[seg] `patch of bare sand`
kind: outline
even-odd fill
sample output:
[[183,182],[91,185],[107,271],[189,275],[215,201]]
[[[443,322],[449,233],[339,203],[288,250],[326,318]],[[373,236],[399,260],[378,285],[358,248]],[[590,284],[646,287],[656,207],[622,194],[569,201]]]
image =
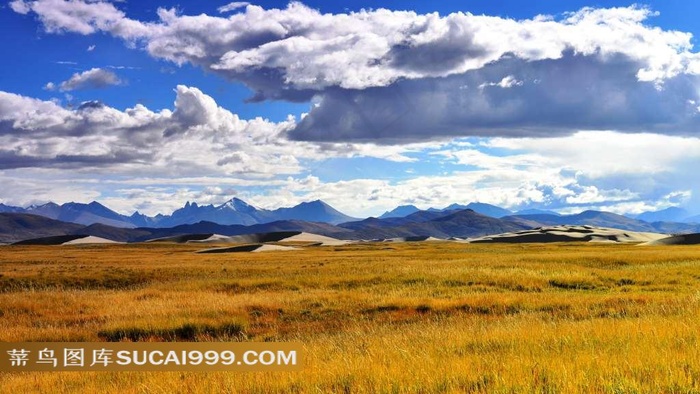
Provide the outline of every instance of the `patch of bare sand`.
[[229,241],[231,237],[229,236],[218,234],[212,234],[212,235],[204,239],[190,239],[185,241],[185,243],[233,243]]
[[265,244],[252,251],[253,252],[258,252],[279,251],[291,251],[300,250],[300,248],[288,246],[276,245],[269,244]]
[[122,244],[119,242],[99,237],[95,236],[88,236],[86,237],[80,238],[63,243],[62,245],[70,245],[91,244]]
[[700,244],[700,233],[695,233],[691,234],[685,234],[672,236],[647,242],[641,245],[695,245]]
[[642,232],[637,232],[619,229],[598,227],[585,225],[582,226],[558,226],[538,228],[530,230],[492,235],[481,237],[468,239],[462,242],[477,243],[537,243],[560,242],[593,242],[616,243],[643,243],[669,237],[665,234]]
[[342,240],[317,234],[303,232],[301,233],[281,240],[281,242],[307,242],[316,243],[322,245],[328,245],[332,246],[345,245],[350,241]]
[[241,245],[229,247],[224,247],[207,249],[198,251],[196,253],[208,254],[225,253],[259,252],[276,251],[287,251],[300,250],[299,248],[287,246],[267,244],[249,244],[245,245]]
[[382,242],[394,242],[392,243],[401,242],[419,242],[440,241],[444,241],[443,239],[435,238],[437,237],[423,236],[411,236],[409,237],[402,237],[390,238],[379,241]]
[[286,231],[284,232],[276,232],[264,233],[248,234],[232,236],[227,236],[214,234],[207,238],[187,241],[187,243],[222,244],[220,243],[238,244],[257,243],[280,242],[303,242],[312,243],[318,245],[343,245],[349,243],[347,241],[317,234],[295,231]]

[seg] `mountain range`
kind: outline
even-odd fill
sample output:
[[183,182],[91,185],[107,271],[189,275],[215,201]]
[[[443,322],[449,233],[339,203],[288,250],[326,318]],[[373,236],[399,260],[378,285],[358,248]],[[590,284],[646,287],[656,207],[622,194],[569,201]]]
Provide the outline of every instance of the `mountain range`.
[[586,225],[624,229],[631,231],[656,232],[678,234],[700,232],[700,224],[692,223],[687,211],[677,208],[645,213],[633,217],[591,210],[572,215],[562,215],[553,211],[529,210],[514,212],[486,203],[453,204],[441,209],[421,210],[411,205],[401,206],[376,218],[372,217],[361,220],[346,215],[320,200],[302,203],[293,207],[273,210],[260,209],[236,197],[220,205],[201,205],[189,202],[169,215],[146,216],[137,212],[130,216],[120,214],[97,202],[86,204],[72,202],[60,205],[51,203],[23,208],[0,204],[0,242],[11,242],[35,236],[78,234],[92,235],[117,241],[137,241],[188,233],[212,233],[228,235],[275,231],[305,231],[345,239],[380,239],[400,237],[430,236],[438,238],[471,237],[556,225]]
[[49,236],[76,235],[89,235],[120,242],[138,242],[180,235],[195,234],[218,234],[226,236],[284,231],[298,231],[328,236],[340,239],[357,240],[361,239],[370,240],[404,237],[435,237],[439,238],[462,237],[472,237],[504,232],[521,230],[529,227],[520,224],[482,215],[471,210],[454,210],[439,212],[421,211],[403,218],[377,219],[373,218],[336,225],[327,223],[296,220],[281,220],[263,224],[245,225],[227,225],[207,221],[164,228],[151,228],[147,227],[133,228],[114,227],[103,224],[82,225],[71,223],[67,223],[36,215],[23,213],[0,213],[0,242],[8,243]]
[[[487,216],[498,218],[513,215],[546,214],[559,215],[559,214],[553,211],[546,210],[530,209],[514,212],[491,204],[476,202],[472,202],[466,205],[456,204],[452,204],[442,209],[431,208],[427,210],[437,212],[444,211],[469,209]],[[403,205],[385,213],[377,218],[382,219],[396,217],[404,217],[416,212],[420,211],[420,209],[413,205]]]
[[281,208],[274,210],[261,209],[253,206],[238,198],[234,198],[221,205],[200,205],[188,202],[181,208],[168,215],[159,214],[154,216],[149,216],[136,212],[130,216],[120,214],[95,201],[88,204],[71,202],[60,205],[51,202],[41,205],[33,205],[26,208],[17,207],[0,204],[0,213],[24,213],[42,216],[60,221],[85,225],[100,224],[125,228],[150,227],[164,228],[207,221],[225,225],[248,225],[261,224],[284,220],[301,220],[336,224],[358,219],[344,214],[322,201],[305,202],[290,208]]
[[[69,223],[33,214],[13,212],[0,213],[0,243],[9,243],[48,236],[89,235],[119,242],[139,242],[181,235],[209,235],[218,234],[227,236],[285,231],[298,231],[318,234],[340,239],[353,240],[376,240],[398,238],[434,237],[443,239],[456,238],[468,238],[561,225],[584,225],[636,231],[670,234],[700,233],[700,224],[672,222],[648,222],[608,212],[588,211],[573,215],[560,215],[547,213],[512,215],[496,218],[481,214],[472,209],[432,210],[418,211],[403,217],[371,218],[334,224],[317,221],[290,219],[249,225],[216,223],[211,221],[202,221],[168,227],[143,227],[133,228],[117,227],[101,223],[83,224]],[[321,206],[320,214],[330,214],[335,211],[327,211],[324,204],[311,203],[302,206],[312,214],[318,214]],[[189,203],[188,209],[196,211],[200,207]],[[284,213],[290,214],[298,211],[291,210]],[[78,215],[84,219],[89,215]]]

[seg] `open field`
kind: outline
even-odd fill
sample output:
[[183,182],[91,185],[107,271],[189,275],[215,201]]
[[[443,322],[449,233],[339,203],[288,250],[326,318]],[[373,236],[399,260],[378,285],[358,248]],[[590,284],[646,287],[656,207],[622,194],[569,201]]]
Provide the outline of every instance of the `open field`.
[[274,373],[188,373],[106,372],[0,373],[2,392],[90,392],[141,393],[202,392],[256,393],[282,392],[434,393],[485,392],[700,393],[700,246],[647,246],[592,244],[470,244],[428,242],[424,243],[369,244],[314,247],[291,252],[219,254],[194,254],[202,245],[143,244],[139,245],[83,245],[56,247],[0,247],[0,341],[222,341],[298,341],[305,344],[304,372]]

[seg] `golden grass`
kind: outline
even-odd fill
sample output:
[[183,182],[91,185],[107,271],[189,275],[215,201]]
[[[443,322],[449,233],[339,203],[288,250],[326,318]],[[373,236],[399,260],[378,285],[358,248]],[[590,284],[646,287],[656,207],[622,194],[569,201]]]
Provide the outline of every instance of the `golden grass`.
[[200,392],[263,393],[273,392],[432,393],[490,392],[700,393],[700,246],[649,247],[583,244],[517,245],[437,243],[407,243],[309,247],[300,251],[204,255],[192,253],[203,246],[158,244],[56,247],[0,247],[0,341],[104,341],[113,340],[168,341],[298,341],[305,344],[305,367],[302,372],[276,373],[156,373],[150,372],[106,373],[1,373],[2,392],[85,392],[144,393]]

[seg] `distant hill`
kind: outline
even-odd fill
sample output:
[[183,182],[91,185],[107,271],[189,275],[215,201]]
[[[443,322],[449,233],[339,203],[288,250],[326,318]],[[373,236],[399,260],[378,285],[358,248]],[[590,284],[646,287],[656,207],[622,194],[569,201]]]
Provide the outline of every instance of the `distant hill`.
[[97,223],[82,228],[73,232],[73,234],[82,234],[94,236],[118,242],[132,242],[143,239],[146,239],[150,237],[152,233],[147,229],[114,227],[99,223]]
[[275,220],[302,220],[310,222],[321,222],[333,224],[337,224],[350,221],[357,220],[357,219],[340,212],[321,200],[317,200],[309,202],[305,202],[290,208],[281,208],[271,211]]
[[485,203],[476,202],[472,202],[466,205],[453,204],[445,208],[444,207],[444,211],[448,211],[470,209],[477,213],[495,218],[501,218],[513,214],[513,212],[503,208],[493,205]]
[[351,235],[357,239],[378,239],[416,237],[420,236],[446,239],[453,237],[468,237],[522,230],[528,227],[519,224],[498,219],[477,213],[470,209],[444,212],[438,212],[420,211],[404,218],[372,219],[357,222],[340,224],[341,227],[351,228],[355,232]]
[[64,204],[59,207],[59,214],[56,219],[61,221],[88,225],[99,223],[117,227],[136,227],[133,223],[129,222],[129,217],[116,213],[98,202],[94,201],[88,204],[76,203],[73,202]]
[[632,231],[671,233],[681,233],[700,232],[700,225],[694,225],[686,223],[670,222],[657,222],[651,223],[608,212],[595,211],[591,210],[573,215],[516,215],[505,217],[502,219],[510,220],[526,226],[537,227],[542,227],[560,225],[587,225],[601,227],[624,229]]
[[72,234],[85,226],[77,224],[63,222],[37,215],[18,213],[0,213],[0,242],[5,243],[11,243],[27,239],[63,235]]
[[537,226],[572,225],[585,225],[626,229],[634,231],[640,231],[655,232],[654,227],[649,223],[608,212],[588,210],[574,215],[561,215],[561,216],[545,214],[527,215],[516,215],[503,218],[528,226]]
[[696,216],[689,217],[684,219],[683,222],[689,223],[693,223],[700,224],[700,215],[696,215]]
[[412,205],[408,205],[400,206],[391,211],[386,212],[379,217],[379,219],[384,219],[396,217],[404,217],[419,212],[450,212],[470,209],[480,214],[496,218],[499,218],[514,214],[511,211],[491,204],[476,202],[472,202],[466,205],[458,204],[452,204],[442,209],[431,208],[423,211]]
[[12,206],[10,206],[0,203],[0,213],[22,213],[24,212],[24,208]]
[[457,210],[452,211],[432,210],[427,210],[423,211],[418,211],[403,217],[374,218],[370,218],[359,221],[341,223],[339,226],[345,228],[353,230],[360,230],[372,228],[381,228],[398,227],[414,223],[420,223],[432,220],[449,215],[459,211]]
[[462,237],[471,237],[523,230],[529,227],[505,220],[495,218],[467,209],[420,224],[414,225],[410,227],[430,228],[436,231],[420,235],[428,235],[439,238]]
[[645,221],[650,223],[657,222],[680,222],[689,217],[690,213],[684,209],[676,207],[670,207],[665,209],[657,211],[653,211],[645,212],[641,214],[635,216],[635,219]]
[[396,217],[404,217],[421,210],[413,205],[404,205],[396,208],[391,211],[388,211],[377,218],[382,219]]
[[514,215],[549,215],[560,216],[562,215],[554,211],[549,210],[531,209],[524,209],[526,210],[521,210],[516,212]]

